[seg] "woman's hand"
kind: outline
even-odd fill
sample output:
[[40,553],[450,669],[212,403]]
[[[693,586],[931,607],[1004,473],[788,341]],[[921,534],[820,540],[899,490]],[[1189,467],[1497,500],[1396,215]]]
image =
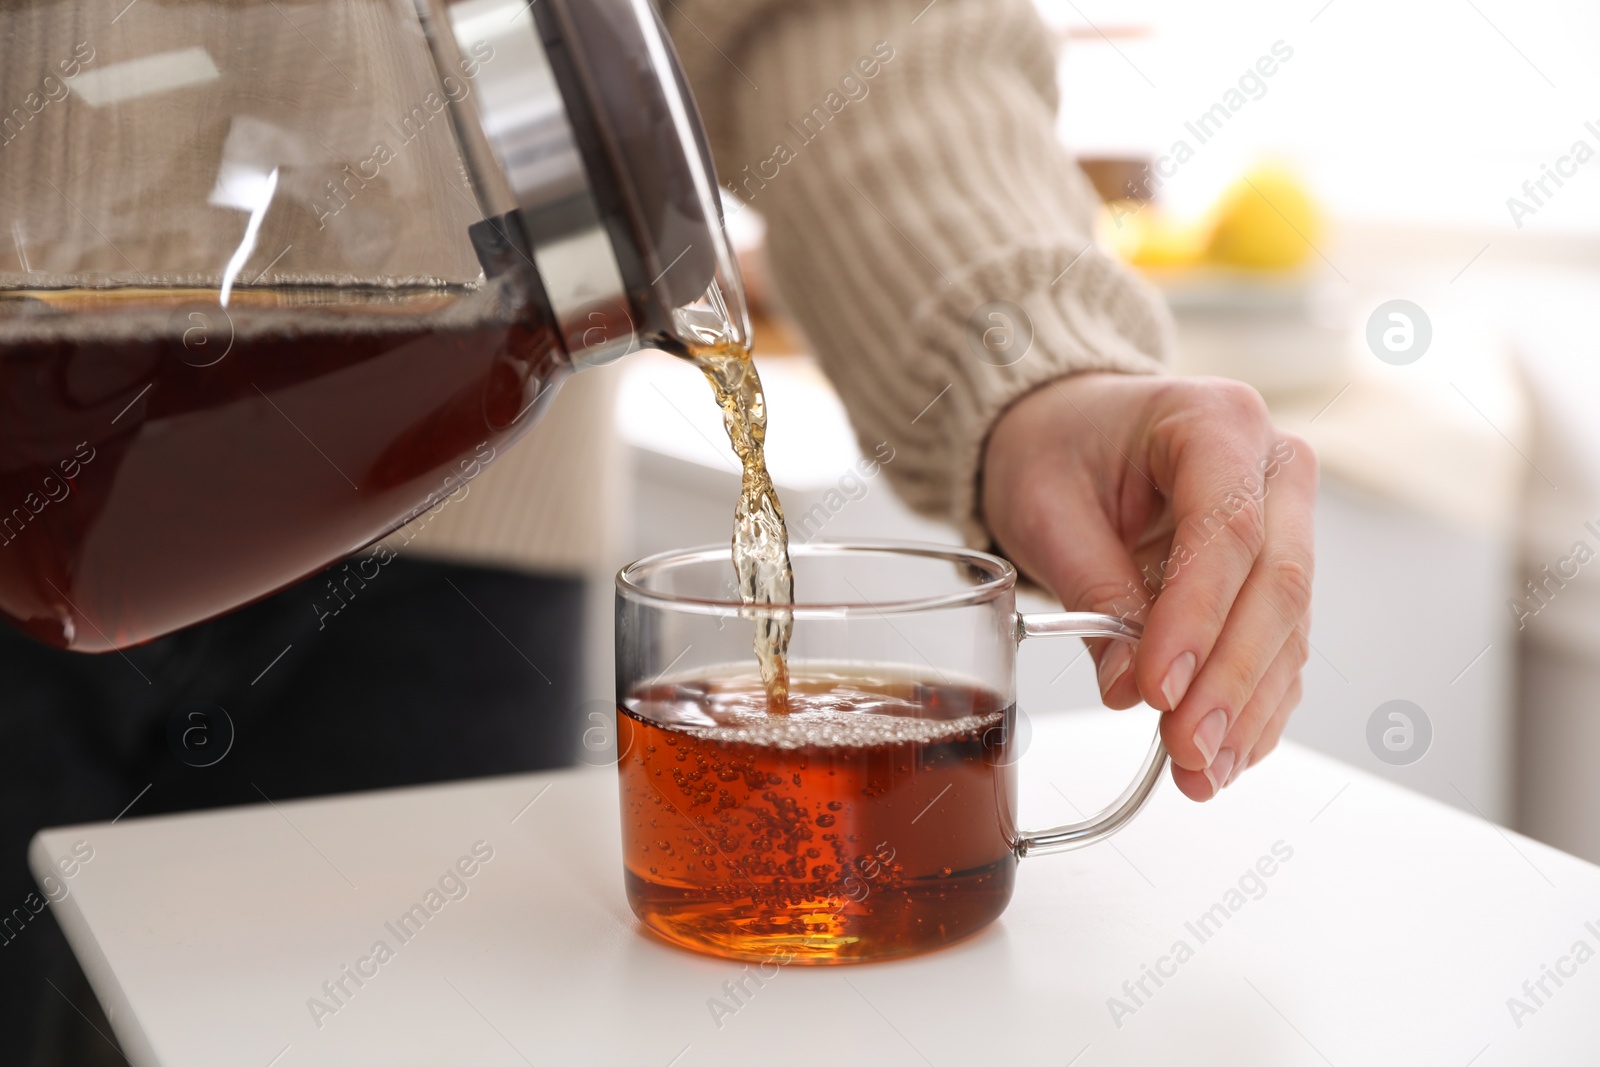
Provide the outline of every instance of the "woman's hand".
[[1142,699],[1164,712],[1161,727],[1178,787],[1194,800],[1206,800],[1274,748],[1301,693],[1300,671],[1307,659],[1317,461],[1305,440],[1274,430],[1258,393],[1231,380],[1085,373],[1047,383],[1013,405],[997,420],[986,447],[982,475],[983,514],[998,546],[1025,574],[1057,595],[1068,609],[1108,612],[1144,622],[1145,636],[1135,651],[1122,642],[1099,641],[1093,649],[1104,699],[1112,707],[1127,707]]

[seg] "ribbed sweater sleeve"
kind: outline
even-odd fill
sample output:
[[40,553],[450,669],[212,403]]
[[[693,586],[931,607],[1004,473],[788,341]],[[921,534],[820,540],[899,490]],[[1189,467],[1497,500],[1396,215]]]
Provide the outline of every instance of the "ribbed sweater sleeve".
[[[1095,193],[1054,137],[1055,65],[1046,30],[1027,0],[666,0],[662,7],[706,122],[722,183],[765,217],[771,275],[781,297],[838,388],[862,443],[891,442],[896,459],[885,467],[903,498],[917,510],[956,523],[974,544],[988,541],[978,509],[979,464],[989,427],[1010,403],[1046,381],[1086,369],[1155,372],[1169,349],[1170,321],[1151,289],[1091,242]],[[1009,347],[985,348],[982,334],[987,330],[1015,330]],[[999,300],[1022,308],[1019,318],[986,306]]]

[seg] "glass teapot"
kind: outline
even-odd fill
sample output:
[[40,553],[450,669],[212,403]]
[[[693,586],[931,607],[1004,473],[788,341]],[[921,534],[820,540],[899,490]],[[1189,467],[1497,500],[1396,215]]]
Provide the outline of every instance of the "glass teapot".
[[644,346],[681,350],[688,339],[743,343],[749,328],[699,118],[668,39],[649,0],[75,0],[23,2],[0,10],[0,422],[0,613],[37,639],[62,648],[99,652],[144,641],[265,596],[376,540],[445,498],[530,427],[568,373]]

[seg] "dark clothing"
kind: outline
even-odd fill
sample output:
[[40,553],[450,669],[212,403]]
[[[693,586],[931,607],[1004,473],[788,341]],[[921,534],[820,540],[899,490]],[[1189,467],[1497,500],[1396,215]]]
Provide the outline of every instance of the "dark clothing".
[[27,843],[40,827],[112,819],[128,805],[127,818],[158,813],[557,767],[573,761],[579,744],[583,583],[578,579],[538,577],[485,568],[395,558],[352,596],[338,613],[324,574],[250,607],[128,651],[94,656],[54,651],[0,626],[0,1062],[9,1065],[123,1063],[74,1006],[110,1035],[52,918],[26,866]]

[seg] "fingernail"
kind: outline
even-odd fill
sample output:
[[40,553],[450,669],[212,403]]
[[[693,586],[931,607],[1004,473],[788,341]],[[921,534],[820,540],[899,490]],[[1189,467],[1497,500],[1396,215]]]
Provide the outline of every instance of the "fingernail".
[[1194,677],[1197,661],[1194,652],[1185,652],[1174,660],[1161,684],[1161,690],[1169,704],[1169,710],[1175,709],[1181,701]]
[[1097,676],[1101,693],[1105,695],[1127,670],[1131,663],[1131,652],[1128,646],[1119,642],[1105,654],[1098,668]]
[[1242,758],[1237,758],[1234,766],[1232,772],[1224,783],[1224,788],[1231,786],[1244,772],[1251,764],[1250,756],[1248,753]]
[[1227,783],[1236,761],[1234,753],[1232,749],[1225,748],[1218,752],[1215,758],[1204,772],[1213,787],[1213,796],[1220,792]]
[[1218,749],[1227,729],[1227,715],[1224,709],[1218,708],[1207,714],[1196,729],[1192,740],[1205,759],[1208,767],[1216,762],[1219,755]]

